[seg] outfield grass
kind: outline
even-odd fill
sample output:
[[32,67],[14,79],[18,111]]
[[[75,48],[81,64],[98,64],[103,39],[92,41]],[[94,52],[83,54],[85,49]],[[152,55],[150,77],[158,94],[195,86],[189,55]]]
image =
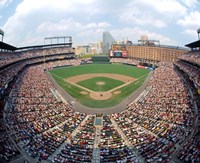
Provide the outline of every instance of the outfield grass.
[[93,54],[87,54],[83,55],[78,55],[78,58],[83,59],[92,58],[94,56],[107,56],[109,55],[105,55]]
[[[96,77],[94,78],[93,78],[81,81],[77,83],[76,84],[80,85],[89,89],[96,92],[103,92],[108,91],[125,83],[123,82],[122,81],[109,78],[105,77]],[[98,85],[97,82],[104,82],[104,84],[102,85]]]
[[88,65],[72,66],[66,67],[54,69],[50,71],[50,72],[59,76],[62,78],[66,78],[71,77],[77,75],[95,73],[107,73],[120,74],[130,76],[134,78],[138,78],[150,72],[148,71],[150,70],[139,68],[132,66],[120,64],[86,64]]
[[[88,64],[90,65],[73,66],[51,70],[50,72],[59,85],[73,97],[77,99],[80,103],[86,106],[94,108],[105,108],[117,105],[118,104],[123,100],[128,97],[128,96],[142,85],[147,76],[150,71],[146,69],[143,69],[132,66],[119,64]],[[64,79],[74,76],[84,74],[89,74],[92,73],[109,73],[125,75],[130,76],[137,79],[136,80],[136,81],[126,86],[119,89],[122,93],[115,95],[113,95],[111,99],[107,100],[100,101],[91,99],[88,95],[79,94],[81,93],[79,92],[83,90],[82,89],[70,84],[71,83],[67,83]],[[112,83],[108,85],[111,85],[115,82],[112,82]],[[85,83],[84,86],[85,88]]]

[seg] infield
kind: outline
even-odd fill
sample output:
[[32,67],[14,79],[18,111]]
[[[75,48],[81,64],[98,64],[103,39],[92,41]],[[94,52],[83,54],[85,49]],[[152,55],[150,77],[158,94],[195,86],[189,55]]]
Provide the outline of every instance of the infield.
[[66,82],[70,83],[87,91],[89,90],[90,93],[92,91],[97,92],[105,92],[111,90],[120,86],[124,84],[130,83],[134,81],[135,79],[131,77],[124,75],[117,74],[103,73],[94,73],[90,74],[86,74],[73,76],[66,79]]

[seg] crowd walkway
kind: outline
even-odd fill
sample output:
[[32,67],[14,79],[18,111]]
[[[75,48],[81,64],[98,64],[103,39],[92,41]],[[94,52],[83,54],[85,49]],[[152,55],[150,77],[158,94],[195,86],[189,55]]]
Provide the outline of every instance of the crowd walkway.
[[111,121],[114,126],[114,128],[118,131],[125,143],[128,148],[132,150],[137,157],[138,159],[139,157],[140,162],[145,162],[144,158],[141,156],[135,148],[133,148],[131,143],[127,138],[126,136],[116,122],[113,118],[110,118]]
[[94,145],[93,152],[93,156],[92,163],[99,163],[100,161],[100,152],[99,145],[101,138],[100,139],[101,128],[100,127],[96,127],[95,136]]

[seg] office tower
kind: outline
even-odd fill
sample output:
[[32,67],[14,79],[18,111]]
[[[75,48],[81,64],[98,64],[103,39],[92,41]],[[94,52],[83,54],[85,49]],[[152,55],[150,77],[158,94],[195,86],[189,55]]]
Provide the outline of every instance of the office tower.
[[114,42],[115,41],[111,34],[107,31],[106,31],[104,32],[103,33],[103,54],[108,54],[110,49],[111,49],[111,46]]

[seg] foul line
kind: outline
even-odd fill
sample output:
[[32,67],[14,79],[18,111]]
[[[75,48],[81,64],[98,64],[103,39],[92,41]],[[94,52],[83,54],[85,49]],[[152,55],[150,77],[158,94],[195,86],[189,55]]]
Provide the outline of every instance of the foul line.
[[137,81],[144,77],[149,75],[147,74],[144,75],[138,78],[134,81],[135,83],[133,84],[136,84],[140,81]]
[[[49,72],[50,74],[57,77],[65,82],[67,81],[63,80],[65,79],[55,74]],[[72,87],[66,83],[67,84],[62,85],[65,86],[69,87],[68,88]]]

